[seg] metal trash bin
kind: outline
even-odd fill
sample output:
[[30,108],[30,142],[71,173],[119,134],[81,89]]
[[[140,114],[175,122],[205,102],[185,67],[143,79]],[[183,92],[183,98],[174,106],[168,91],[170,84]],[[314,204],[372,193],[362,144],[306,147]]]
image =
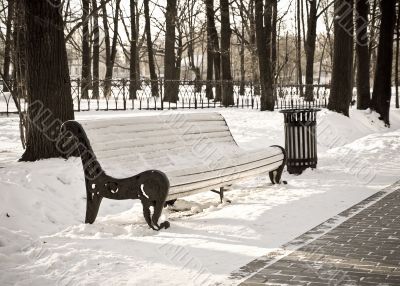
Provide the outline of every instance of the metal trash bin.
[[316,114],[321,109],[290,109],[279,111],[284,114],[285,132],[285,147],[287,155],[287,171],[291,174],[301,174],[306,168],[316,168],[317,162]]

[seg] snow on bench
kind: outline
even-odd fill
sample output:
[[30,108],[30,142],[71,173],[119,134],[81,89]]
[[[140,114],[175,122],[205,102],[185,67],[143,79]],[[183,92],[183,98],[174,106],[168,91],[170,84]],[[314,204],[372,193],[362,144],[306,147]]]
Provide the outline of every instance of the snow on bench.
[[[244,151],[236,143],[223,116],[218,113],[204,113],[192,114],[171,113],[167,115],[147,116],[80,121],[68,121],[64,123],[62,129],[64,136],[69,139],[69,146],[78,146],[84,169],[87,194],[86,224],[95,221],[102,198],[117,199],[140,199],[143,205],[144,216],[150,228],[157,229],[170,226],[168,222],[157,224],[166,201],[172,202],[178,198],[209,190],[219,193],[222,201],[224,190],[235,182],[257,174],[268,173],[273,184],[280,182],[286,159],[285,150],[279,146],[273,146],[258,150]],[[151,205],[154,209],[152,217],[150,210]]]

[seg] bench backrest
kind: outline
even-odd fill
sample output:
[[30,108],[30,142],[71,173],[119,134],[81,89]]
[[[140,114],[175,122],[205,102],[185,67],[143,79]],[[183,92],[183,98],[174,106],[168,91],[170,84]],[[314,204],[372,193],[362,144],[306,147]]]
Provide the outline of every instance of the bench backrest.
[[165,115],[137,116],[122,118],[112,118],[95,120],[79,121],[85,129],[95,154],[106,172],[115,176],[129,176],[150,168],[160,169],[166,171],[182,168],[184,166],[194,166],[209,160],[214,160],[223,152],[235,151],[238,147],[222,115],[218,113],[198,113],[192,114],[170,113]]

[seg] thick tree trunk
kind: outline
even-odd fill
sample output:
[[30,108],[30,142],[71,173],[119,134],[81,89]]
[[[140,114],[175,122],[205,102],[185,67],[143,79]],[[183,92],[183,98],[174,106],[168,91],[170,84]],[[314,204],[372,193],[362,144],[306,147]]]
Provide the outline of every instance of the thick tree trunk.
[[28,106],[27,147],[21,159],[23,161],[31,161],[60,156],[60,151],[56,146],[56,141],[59,134],[60,126],[64,121],[74,119],[70,80],[69,76],[67,54],[64,40],[63,25],[62,17],[59,13],[58,8],[61,4],[60,0],[51,2],[44,0],[33,1],[25,0],[21,2],[25,12],[26,34],[26,59],[28,78],[27,84],[28,96]]
[[[263,25],[263,13],[264,9],[262,0],[255,0],[255,18],[257,45],[258,56],[260,77],[261,89],[261,111],[269,110],[272,111],[274,110],[273,86],[272,81],[272,74],[271,57],[266,48],[266,36],[268,31]],[[271,13],[267,11],[271,11],[271,0],[267,0],[266,6],[265,13],[270,15],[265,17],[267,21],[271,23]]]
[[356,0],[356,38],[357,66],[357,80],[356,84],[357,88],[357,109],[361,109],[363,110],[369,108],[370,102],[370,75],[369,71],[370,67],[369,51],[368,28],[368,17],[369,9],[368,0]]
[[229,10],[229,0],[220,0],[221,12],[221,61],[223,86],[222,93],[222,104],[226,107],[234,104],[233,88],[231,71],[230,54],[230,42],[232,31],[230,27]]
[[178,83],[174,82],[176,76],[176,70],[175,63],[176,65],[175,46],[175,34],[177,10],[177,0],[172,0],[167,2],[166,13],[166,22],[165,45],[165,54],[164,61],[165,73],[164,71],[165,84],[164,101],[176,103],[178,100],[178,95],[175,91],[174,85]]
[[[6,36],[4,46],[4,56],[3,71],[4,79],[6,82],[8,84],[3,86],[10,86],[10,81],[9,81],[11,77],[10,75],[11,53],[11,47],[12,43],[11,39],[12,33],[12,21],[14,14],[14,0],[8,0],[8,8],[6,24]],[[7,91],[7,88],[4,88],[4,91]]]
[[149,66],[151,83],[151,88],[152,96],[157,96],[157,98],[159,93],[158,84],[158,80],[155,67],[155,63],[153,47],[151,35],[150,13],[149,10],[149,0],[144,0],[145,25],[146,39],[147,45],[147,49]]
[[214,53],[213,40],[212,36],[213,30],[213,24],[214,20],[213,13],[213,0],[207,0],[205,1],[206,5],[206,9],[207,27],[207,79],[206,92],[206,96],[209,100],[214,98],[212,81],[213,79],[213,73]]
[[82,0],[82,30],[82,60],[81,83],[81,97],[85,99],[89,98],[90,76],[90,46],[89,42],[90,38],[89,29],[89,12],[90,0]]
[[100,77],[99,73],[100,51],[100,38],[99,25],[98,18],[99,18],[97,10],[97,0],[92,0],[92,9],[95,11],[93,15],[93,57],[92,61],[93,67],[93,91],[92,98],[97,99],[99,99],[99,81]]
[[379,40],[377,62],[377,66],[374,81],[374,86],[371,103],[371,108],[377,111],[381,116],[381,118],[388,127],[390,125],[389,116],[391,96],[391,83],[393,52],[393,40],[396,17],[395,2],[394,0],[381,0],[381,22]]
[[131,29],[130,50],[130,75],[129,94],[129,98],[132,99],[136,99],[137,83],[137,62],[136,64],[137,58],[137,44],[136,21],[136,12],[135,14],[136,5],[135,0],[130,0],[131,25]]
[[216,83],[215,87],[216,93],[214,100],[217,101],[222,101],[222,92],[220,83],[221,77],[221,55],[219,47],[218,33],[216,29],[215,23],[214,0],[206,0],[207,15],[207,19],[209,24],[210,30],[210,35],[212,42],[213,57],[214,69],[214,78]]
[[353,0],[337,0],[335,4],[334,43],[334,52],[331,93],[329,99],[328,109],[349,116],[349,107],[352,97],[352,84],[353,60]]
[[310,8],[308,19],[308,26],[306,42],[305,48],[306,58],[306,87],[305,100],[309,101],[313,101],[314,97],[313,94],[313,88],[314,66],[314,60],[316,44],[316,40],[317,16],[317,0],[312,0],[309,2]]

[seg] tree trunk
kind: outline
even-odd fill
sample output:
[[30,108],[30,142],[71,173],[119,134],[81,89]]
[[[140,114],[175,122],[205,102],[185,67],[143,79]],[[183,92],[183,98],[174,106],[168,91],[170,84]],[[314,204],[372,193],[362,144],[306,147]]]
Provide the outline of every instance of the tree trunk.
[[[241,39],[240,46],[240,76],[241,76],[239,93],[240,95],[244,95],[245,93],[245,78],[246,76],[245,71],[246,73],[245,66],[245,48],[244,39]],[[242,36],[243,38],[245,34],[244,30],[244,28],[242,25]]]
[[98,18],[99,18],[97,10],[97,0],[92,0],[92,10],[94,10],[93,17],[93,57],[92,62],[93,60],[93,91],[92,98],[95,99],[99,99],[99,81],[100,77],[99,72],[100,50],[100,38],[99,25]]
[[215,27],[214,18],[214,7],[213,0],[205,0],[206,6],[207,28],[207,78],[206,95],[208,99],[213,99],[214,97],[213,86],[211,82],[213,80],[214,62],[214,53],[215,55],[214,48],[213,35]]
[[6,24],[6,36],[4,45],[4,57],[3,70],[4,80],[7,84],[2,86],[4,86],[3,91],[7,91],[9,90],[5,87],[10,85],[10,75],[11,53],[11,47],[12,43],[11,39],[12,33],[12,21],[14,14],[14,0],[8,0],[8,8]]
[[177,10],[177,0],[172,0],[167,2],[166,13],[166,22],[165,45],[165,54],[164,61],[165,73],[164,71],[165,84],[164,101],[176,103],[178,100],[178,95],[175,91],[174,86],[175,82],[174,82],[176,70],[175,63],[176,65],[175,46],[175,34]]
[[398,10],[397,19],[397,23],[396,28],[397,26],[396,35],[397,35],[396,42],[396,48],[395,75],[396,95],[396,108],[399,108],[399,83],[400,85],[399,78],[399,67],[400,63],[399,59],[400,55],[400,2],[398,2],[398,7],[397,12]]
[[113,34],[112,44],[109,42],[111,41],[109,31],[107,15],[106,2],[105,0],[101,0],[103,16],[104,32],[104,36],[106,55],[106,71],[104,83],[104,96],[108,99],[111,95],[111,83],[113,75],[113,70],[117,49],[116,50],[118,35],[118,28],[119,14],[120,4],[121,0],[116,0],[115,10],[115,14],[113,17],[113,28],[114,36]]
[[70,80],[69,76],[67,54],[64,39],[63,27],[64,27],[62,18],[58,10],[61,4],[60,0],[51,2],[44,0],[33,1],[25,0],[21,2],[25,12],[26,34],[26,55],[28,79],[27,81],[28,99],[28,107],[27,114],[28,118],[27,135],[27,147],[21,159],[23,161],[31,161],[60,156],[60,151],[56,146],[56,142],[59,134],[60,126],[64,121],[74,119]]
[[151,26],[150,21],[149,4],[149,0],[144,0],[145,25],[146,39],[147,45],[147,49],[149,66],[151,83],[151,88],[152,96],[154,96],[158,97],[159,92],[158,87],[158,83],[157,76],[155,68],[155,64],[153,48],[152,40],[151,35]]
[[381,0],[380,7],[381,5],[381,22],[379,40],[376,71],[374,81],[374,86],[371,103],[371,108],[377,111],[381,115],[380,119],[384,121],[387,126],[390,126],[389,116],[391,96],[391,79],[392,71],[393,49],[393,42],[394,30],[396,18],[395,1]]
[[15,7],[14,16],[14,29],[13,33],[14,45],[13,61],[14,65],[14,71],[13,71],[16,82],[15,81],[16,86],[13,88],[17,95],[18,99],[27,99],[26,92],[27,87],[26,86],[26,41],[25,37],[26,35],[25,12],[24,8],[21,1],[14,2]]
[[256,67],[259,65],[258,60],[257,46],[256,39],[256,34],[255,13],[254,14],[255,6],[255,0],[250,0],[249,7],[249,32],[250,44],[251,60],[252,80],[254,84],[254,95],[260,95],[261,93],[261,87],[259,81],[260,81],[259,70],[260,69]]
[[301,35],[301,6],[302,6],[300,2],[302,0],[297,0],[297,40],[296,44],[297,54],[297,77],[298,83],[300,87],[300,96],[302,97],[304,96],[303,91],[302,72],[302,63],[301,58],[302,60],[301,49],[302,42]]
[[137,62],[136,64],[137,58],[137,44],[136,21],[136,12],[135,14],[136,5],[135,0],[130,0],[131,25],[131,29],[130,50],[130,77],[129,94],[129,98],[132,99],[136,99],[137,83]]
[[273,5],[272,24],[272,38],[271,42],[272,50],[272,56],[271,54],[273,76],[274,84],[276,83],[277,65],[277,46],[279,43],[277,40],[277,35],[278,31],[277,24],[278,18],[277,20],[278,14],[278,2],[277,0],[273,0]]
[[187,46],[188,59],[189,69],[193,72],[195,77],[194,92],[196,93],[200,93],[202,89],[201,76],[200,67],[197,65],[195,57],[195,33],[196,23],[195,25],[196,17],[194,11],[196,0],[188,0],[188,25]]
[[205,1],[206,7],[207,29],[207,79],[206,92],[206,96],[209,100],[214,98],[212,81],[213,79],[213,70],[214,56],[213,35],[212,37],[213,29],[214,18],[213,13],[213,0],[207,0]]
[[305,48],[306,58],[306,87],[305,100],[310,101],[314,101],[313,90],[314,64],[314,60],[316,44],[316,39],[317,17],[317,0],[312,0],[309,2],[310,8],[308,19],[308,26],[306,42]]
[[82,18],[82,60],[81,83],[81,96],[84,100],[89,98],[88,92],[89,94],[90,80],[90,46],[89,42],[90,38],[89,29],[89,6],[90,0],[82,0],[82,11],[83,9]]
[[[261,88],[261,111],[269,110],[274,111],[273,85],[272,84],[272,70],[270,56],[266,48],[266,38],[267,32],[271,32],[266,29],[263,24],[263,0],[255,0],[255,16],[257,49],[258,53],[259,68]],[[265,12],[267,14],[266,18],[267,22],[271,22],[271,13],[269,12],[271,8],[271,0],[267,0]]]
[[230,27],[229,10],[229,0],[220,0],[221,12],[221,61],[223,86],[222,93],[222,104],[226,107],[234,104],[233,88],[231,71],[230,54],[230,42],[232,31]]
[[375,72],[376,56],[376,51],[375,47],[376,43],[375,37],[376,31],[376,20],[377,16],[378,0],[370,0],[373,1],[371,14],[371,18],[369,30],[370,39],[369,46],[369,59],[371,67],[372,74],[376,73]]
[[353,0],[335,0],[334,47],[334,52],[331,93],[329,99],[328,109],[349,116],[349,107],[352,97],[352,84],[353,60]]
[[213,53],[214,71],[214,78],[216,83],[215,88],[216,90],[215,101],[222,101],[222,92],[220,83],[221,77],[221,56],[220,52],[219,45],[218,33],[216,29],[215,23],[214,0],[206,0],[207,13],[207,17],[210,27],[211,36],[212,42]]
[[370,67],[369,51],[368,28],[368,15],[369,9],[368,0],[356,0],[356,38],[357,66],[357,109],[365,110],[365,109],[369,108],[370,102],[370,75],[369,71]]

